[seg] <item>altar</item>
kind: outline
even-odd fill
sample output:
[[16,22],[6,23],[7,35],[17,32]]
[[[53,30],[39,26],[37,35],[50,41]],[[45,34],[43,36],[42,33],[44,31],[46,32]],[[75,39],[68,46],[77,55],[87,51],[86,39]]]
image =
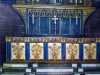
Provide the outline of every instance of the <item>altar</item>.
[[73,62],[77,63],[81,62],[85,63],[94,62],[100,62],[100,58],[99,60],[100,54],[98,53],[100,53],[99,49],[100,43],[100,38],[74,38],[58,37],[6,37],[6,62],[23,63],[54,63],[52,64],[61,63],[75,63]]

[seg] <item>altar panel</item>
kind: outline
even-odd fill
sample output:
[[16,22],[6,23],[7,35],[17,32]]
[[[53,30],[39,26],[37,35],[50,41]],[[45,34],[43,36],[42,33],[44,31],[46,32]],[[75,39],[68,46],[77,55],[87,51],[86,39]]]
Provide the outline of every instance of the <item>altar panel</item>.
[[25,60],[25,43],[11,43],[11,60]]
[[43,43],[30,43],[30,60],[40,60],[40,59],[44,60],[44,50]]
[[68,43],[70,44],[66,44],[66,60],[74,60],[78,59],[79,61],[79,44],[78,44]]
[[94,60],[92,59],[96,60],[96,44],[94,43],[90,43],[88,44],[84,44],[84,48],[83,46],[84,50],[83,48],[84,52],[83,51],[84,54],[84,60]]
[[61,52],[61,43],[48,43],[48,60],[61,60],[62,59],[61,55],[62,57]]

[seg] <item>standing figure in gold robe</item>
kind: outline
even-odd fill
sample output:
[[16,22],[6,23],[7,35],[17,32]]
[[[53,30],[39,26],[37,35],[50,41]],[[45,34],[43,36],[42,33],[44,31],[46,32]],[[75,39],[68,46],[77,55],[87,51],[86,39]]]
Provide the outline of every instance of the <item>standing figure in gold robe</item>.
[[13,55],[16,57],[13,59],[24,59],[23,55],[23,51],[24,47],[23,45],[20,45],[20,43],[15,43],[17,44],[12,45],[12,49]]
[[[85,53],[86,59],[92,59],[96,58],[95,54],[96,52],[96,45],[92,44],[87,44],[89,45],[85,46]],[[94,58],[94,56],[95,56],[95,57]]]
[[49,47],[51,51],[50,52],[50,53],[52,57],[50,58],[54,59],[58,59],[59,53],[59,51],[60,47],[56,45],[58,44],[54,43],[52,47],[51,46]]
[[76,59],[76,57],[78,50],[77,52],[78,49],[76,44],[70,44],[68,48],[67,47],[68,52],[68,56],[69,54],[68,59],[74,60],[72,59]]
[[32,55],[34,59],[40,59],[42,50],[42,47],[37,43],[35,43],[32,47],[31,51],[32,49]]

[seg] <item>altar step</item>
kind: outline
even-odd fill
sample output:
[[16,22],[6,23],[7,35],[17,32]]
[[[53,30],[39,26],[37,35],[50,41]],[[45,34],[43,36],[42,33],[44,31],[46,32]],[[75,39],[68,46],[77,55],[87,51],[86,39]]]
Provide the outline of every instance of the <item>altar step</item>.
[[100,64],[3,64],[3,65],[0,70],[1,72],[1,74],[0,75],[100,75]]

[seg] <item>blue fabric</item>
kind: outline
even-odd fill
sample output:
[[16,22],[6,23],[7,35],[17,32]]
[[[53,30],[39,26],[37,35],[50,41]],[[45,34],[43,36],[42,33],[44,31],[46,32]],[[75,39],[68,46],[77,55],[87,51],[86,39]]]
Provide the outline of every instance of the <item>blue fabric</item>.
[[24,0],[25,4],[32,3],[32,0]]
[[28,63],[30,59],[30,47],[29,43],[25,43],[25,53],[26,63]]
[[[68,18],[62,18],[60,21],[59,17],[57,21],[56,19],[56,25],[53,19],[51,18],[49,21],[49,17],[39,17],[41,18],[37,17],[34,16],[34,25],[32,22],[32,14],[29,13],[29,24],[28,35],[80,35],[82,30],[81,29],[81,24],[80,23],[81,19],[79,17],[77,20],[77,25],[76,22],[76,18],[71,18],[71,26],[70,23],[70,19]],[[50,34],[49,32],[50,29]]]
[[34,15],[34,25],[32,21],[33,17],[32,19],[32,14],[30,12],[28,16],[29,16],[29,21],[28,22],[29,24],[28,35],[39,35],[40,34],[39,31],[39,17],[35,17]]
[[48,0],[40,0],[39,3],[44,3],[42,4],[47,3],[48,3]]
[[11,43],[10,42],[6,42],[6,55],[5,53],[6,57],[6,62],[10,62],[11,60]]
[[69,35],[70,34],[70,30],[69,19],[67,18],[62,18],[62,22],[61,29],[61,35]]
[[44,43],[44,59],[47,63],[48,59],[48,43]]
[[60,44],[62,45],[61,48],[62,46],[61,50],[62,48],[61,53],[62,57],[62,61],[66,60],[65,59],[66,53],[66,44],[64,43]]
[[79,57],[80,61],[83,61],[83,54],[84,56],[83,51],[83,45],[84,44],[80,43],[79,48]]
[[80,18],[77,19],[77,25],[76,22],[76,18],[71,18],[71,34],[74,35],[79,35],[81,32],[81,30],[80,25],[81,27],[80,22]]
[[97,43],[97,52],[96,50],[97,56],[97,61],[100,61],[100,43]]
[[40,34],[46,35],[44,34],[49,34],[49,18],[47,17],[40,17]]
[[[33,32],[34,28],[33,30],[32,18],[32,14],[30,12],[28,16],[29,16],[29,21],[28,19],[29,25],[28,34],[31,35],[35,32]],[[27,26],[27,28],[28,28],[28,27]]]

